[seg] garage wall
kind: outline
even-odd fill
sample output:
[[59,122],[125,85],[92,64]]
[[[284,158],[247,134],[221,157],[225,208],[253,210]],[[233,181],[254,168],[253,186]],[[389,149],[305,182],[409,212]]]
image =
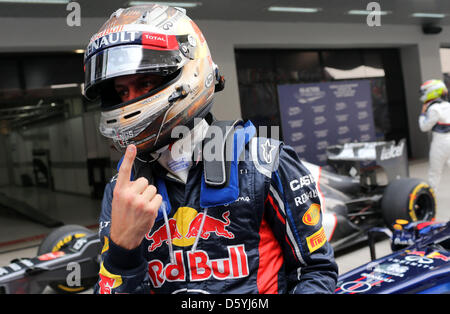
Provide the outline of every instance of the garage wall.
[[17,185],[21,185],[25,184],[23,176],[27,176],[33,184],[36,184],[36,178],[33,169],[33,151],[40,150],[49,152],[50,168],[55,190],[59,191],[89,195],[90,191],[87,178],[86,155],[85,145],[83,133],[83,118],[80,116],[47,126],[42,127],[32,128],[26,130],[11,132],[7,138],[8,144],[11,149],[11,156],[14,169],[13,184]]
[[[25,129],[23,132],[11,132],[8,137],[11,158],[13,169],[13,178],[14,184],[20,185],[24,184],[28,181],[35,182],[34,178],[33,163],[33,155],[32,153],[33,149],[37,149],[48,150],[49,145],[48,138],[48,132],[44,129],[38,129],[30,131]],[[27,179],[23,177],[27,175]]]
[[88,178],[86,156],[85,139],[83,135],[83,122],[82,115],[50,126],[48,128],[50,152],[50,157],[52,164],[52,172],[54,180],[54,184],[55,190],[60,191],[77,193],[89,195],[90,191],[88,184],[87,186]]
[[[426,157],[428,153],[428,136],[418,130],[417,119],[420,105],[417,92],[419,84],[426,79],[442,77],[439,53],[439,46],[450,44],[450,28],[445,26],[440,35],[423,35],[420,26],[390,25],[383,25],[379,27],[368,27],[362,17],[362,24],[292,23],[275,23],[228,21],[197,21],[208,41],[214,60],[220,67],[227,80],[225,90],[217,95],[213,111],[219,119],[232,119],[240,116],[240,106],[234,52],[235,48],[334,48],[371,48],[390,47],[401,48],[402,61],[408,112],[408,119],[411,137],[415,139],[411,144],[414,159]],[[68,27],[65,18],[54,19],[19,19],[1,18],[0,23],[0,51],[58,51],[84,48],[89,38],[103,24],[104,19],[81,18],[81,27]]]
[[8,140],[8,136],[5,134],[0,134],[0,186],[5,186],[9,184],[13,177],[12,164],[10,158],[11,158],[9,141]]
[[83,113],[83,133],[82,135],[84,138],[86,149],[86,154],[85,158],[91,159],[96,158],[110,158],[110,149],[108,143],[105,139],[100,133],[98,129],[98,125],[100,117],[100,111],[94,111],[90,112]]
[[[99,112],[88,112],[81,115],[45,126],[34,127],[24,130],[14,131],[7,135],[0,135],[0,186],[9,184],[16,185],[26,185],[23,176],[28,176],[32,184],[36,184],[36,177],[33,168],[33,150],[48,151],[54,191],[66,192],[87,195],[91,195],[92,188],[89,184],[89,171],[88,160],[99,159],[108,159],[112,158],[109,144],[100,134],[97,127]],[[105,172],[105,178],[109,179],[112,175],[111,167],[107,164],[104,168]],[[9,171],[8,164],[12,165],[13,171]],[[91,171],[100,171],[98,168]],[[10,162],[7,157],[11,158]]]

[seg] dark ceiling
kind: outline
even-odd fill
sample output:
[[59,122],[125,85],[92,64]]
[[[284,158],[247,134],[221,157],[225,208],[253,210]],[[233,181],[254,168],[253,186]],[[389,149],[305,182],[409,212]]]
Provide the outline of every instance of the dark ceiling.
[[[188,15],[194,19],[221,20],[281,21],[298,22],[307,22],[356,23],[365,23],[366,16],[347,15],[348,10],[365,10],[370,0],[188,0],[180,0],[176,2],[197,2],[201,4],[197,7],[188,9]],[[421,24],[428,21],[421,18],[415,18],[410,15],[415,12],[436,13],[446,14],[445,18],[428,20],[443,25],[450,25],[450,0],[378,0],[381,9],[390,13],[381,17],[381,23],[388,24]],[[22,4],[0,3],[0,17],[65,17],[68,13],[65,4]],[[106,1],[92,0],[77,0],[81,8],[81,17],[108,17],[115,9],[128,6],[128,0],[110,0]],[[267,11],[268,6],[305,7],[321,8],[318,13],[279,13]]]

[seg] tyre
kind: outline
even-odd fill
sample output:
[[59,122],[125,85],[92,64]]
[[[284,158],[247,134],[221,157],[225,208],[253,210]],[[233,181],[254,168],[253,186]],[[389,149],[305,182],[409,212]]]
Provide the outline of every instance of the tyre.
[[417,221],[428,221],[434,219],[436,212],[436,200],[434,192],[427,182],[425,181],[413,178],[403,178],[390,182],[384,191],[381,205],[383,218],[387,226],[392,229],[397,219],[404,219],[410,222]]
[[[65,248],[69,245],[76,239],[93,234],[94,232],[82,226],[76,225],[66,225],[56,229],[47,235],[41,243],[38,249],[38,255],[40,255],[52,252],[58,251]],[[81,278],[81,287],[69,287],[65,281],[60,281],[50,282],[48,285],[57,293],[65,294],[78,293],[90,289],[97,281],[97,277],[92,278]]]

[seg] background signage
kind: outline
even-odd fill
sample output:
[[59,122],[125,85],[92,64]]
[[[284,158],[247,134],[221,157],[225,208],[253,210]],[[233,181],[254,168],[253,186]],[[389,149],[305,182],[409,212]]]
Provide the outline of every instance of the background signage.
[[309,162],[324,166],[327,158],[326,151],[327,146],[358,141],[359,142],[375,141],[375,133],[372,106],[370,84],[369,80],[351,80],[319,83],[278,85],[278,94],[283,135],[283,141],[294,148],[301,158]]

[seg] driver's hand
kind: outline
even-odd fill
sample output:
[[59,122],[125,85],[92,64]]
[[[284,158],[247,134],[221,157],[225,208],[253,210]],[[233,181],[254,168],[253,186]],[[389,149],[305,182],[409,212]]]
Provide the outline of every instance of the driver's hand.
[[134,181],[130,180],[132,168],[137,151],[135,145],[128,145],[124,158],[120,167],[116,184],[113,193],[110,236],[112,241],[116,244],[123,248],[131,250],[139,246],[144,237],[152,227],[157,216],[158,210],[162,202],[162,197],[158,194],[155,186],[150,185],[146,178],[141,177]]

